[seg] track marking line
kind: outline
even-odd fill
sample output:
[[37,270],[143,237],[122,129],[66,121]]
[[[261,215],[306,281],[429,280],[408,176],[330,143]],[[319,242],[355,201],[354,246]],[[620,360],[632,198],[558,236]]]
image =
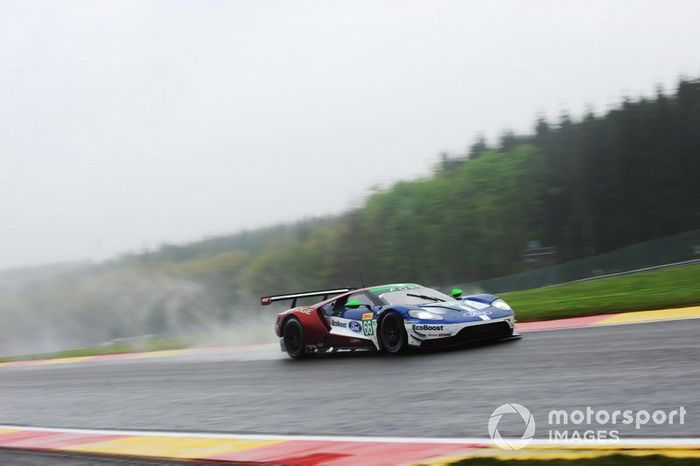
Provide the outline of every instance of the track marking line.
[[604,314],[592,316],[577,317],[565,319],[559,319],[531,322],[516,323],[516,328],[522,332],[532,332],[588,328],[621,325],[650,323],[696,319],[700,318],[700,306],[691,306],[691,307],[642,311],[635,311],[613,314]]
[[277,444],[283,442],[278,440],[246,440],[238,438],[224,439],[200,437],[145,436],[129,436],[129,437],[92,443],[85,445],[77,445],[59,448],[67,451],[108,454],[186,459],[200,459],[247,450],[259,447]]
[[[459,437],[407,437],[373,436],[292,435],[278,434],[240,434],[224,433],[152,431],[130,430],[66,428],[23,426],[17,425],[0,425],[0,429],[6,429],[14,431],[30,431],[64,433],[131,436],[150,437],[197,438],[262,440],[277,440],[281,441],[292,440],[327,441],[397,443],[444,443],[486,446],[497,445],[491,438]],[[622,446],[648,445],[659,446],[687,446],[700,447],[700,438],[691,438],[672,437],[668,438],[637,438],[621,439],[613,443],[605,440],[595,441],[582,445],[580,441],[557,442],[556,445],[566,445],[586,448],[593,446],[600,448]],[[544,447],[554,445],[548,439],[533,439],[529,445],[536,447]]]
[[97,356],[82,356],[78,357],[72,357],[51,359],[37,360],[35,365],[63,364],[67,364],[84,362],[94,360]]
[[607,325],[663,321],[670,320],[678,320],[700,318],[700,306],[693,306],[691,307],[644,311],[630,312],[611,315],[603,320],[592,325]]
[[126,353],[132,358],[156,358],[176,356],[188,354],[195,352],[195,349],[177,349],[175,350],[166,350],[152,351],[140,353]]
[[[680,321],[700,319],[700,317],[688,317],[684,318],[678,318],[650,321],[624,322],[605,324],[600,324],[581,326],[544,328],[530,329],[520,329],[518,326],[517,330],[522,333],[528,333],[551,332],[558,331],[579,330],[595,328],[609,327],[633,325],[649,324]],[[516,322],[516,328],[518,325]]]

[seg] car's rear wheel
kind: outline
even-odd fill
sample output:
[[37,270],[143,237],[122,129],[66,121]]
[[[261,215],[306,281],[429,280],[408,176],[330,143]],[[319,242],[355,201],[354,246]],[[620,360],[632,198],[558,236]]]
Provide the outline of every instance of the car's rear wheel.
[[283,337],[286,350],[289,356],[296,359],[304,358],[306,355],[303,330],[301,323],[295,318],[289,318],[285,324],[283,330]]
[[403,352],[407,346],[407,335],[404,324],[403,318],[398,314],[394,312],[389,312],[381,321],[379,328],[379,332],[381,339],[381,344],[384,351],[390,354],[397,354]]

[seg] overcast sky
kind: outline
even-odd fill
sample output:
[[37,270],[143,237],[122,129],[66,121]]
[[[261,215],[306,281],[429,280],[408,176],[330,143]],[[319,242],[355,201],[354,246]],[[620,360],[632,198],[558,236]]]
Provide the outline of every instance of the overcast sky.
[[0,1],[0,268],[59,261],[98,259],[167,242],[178,242],[316,215],[337,213],[359,205],[371,186],[427,175],[441,151],[462,152],[480,131],[493,139],[505,128],[528,132],[538,114],[556,117],[563,109],[579,115],[589,104],[600,113],[626,95],[652,94],[656,82],[672,89],[678,75],[700,76],[700,1],[454,1],[171,1]]

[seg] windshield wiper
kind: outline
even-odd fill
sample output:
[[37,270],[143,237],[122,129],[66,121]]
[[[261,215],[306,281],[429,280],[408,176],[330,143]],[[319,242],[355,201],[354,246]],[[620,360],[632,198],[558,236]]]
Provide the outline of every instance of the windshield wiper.
[[444,300],[440,298],[424,295],[422,295],[414,294],[410,293],[405,294],[408,296],[431,300],[437,302],[444,302]]

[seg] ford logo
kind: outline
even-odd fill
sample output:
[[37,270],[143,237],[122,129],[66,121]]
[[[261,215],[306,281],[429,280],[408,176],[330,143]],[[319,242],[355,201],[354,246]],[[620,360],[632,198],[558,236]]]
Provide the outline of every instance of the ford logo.
[[349,329],[354,332],[359,333],[363,332],[362,331],[362,325],[357,321],[351,321],[349,324]]

